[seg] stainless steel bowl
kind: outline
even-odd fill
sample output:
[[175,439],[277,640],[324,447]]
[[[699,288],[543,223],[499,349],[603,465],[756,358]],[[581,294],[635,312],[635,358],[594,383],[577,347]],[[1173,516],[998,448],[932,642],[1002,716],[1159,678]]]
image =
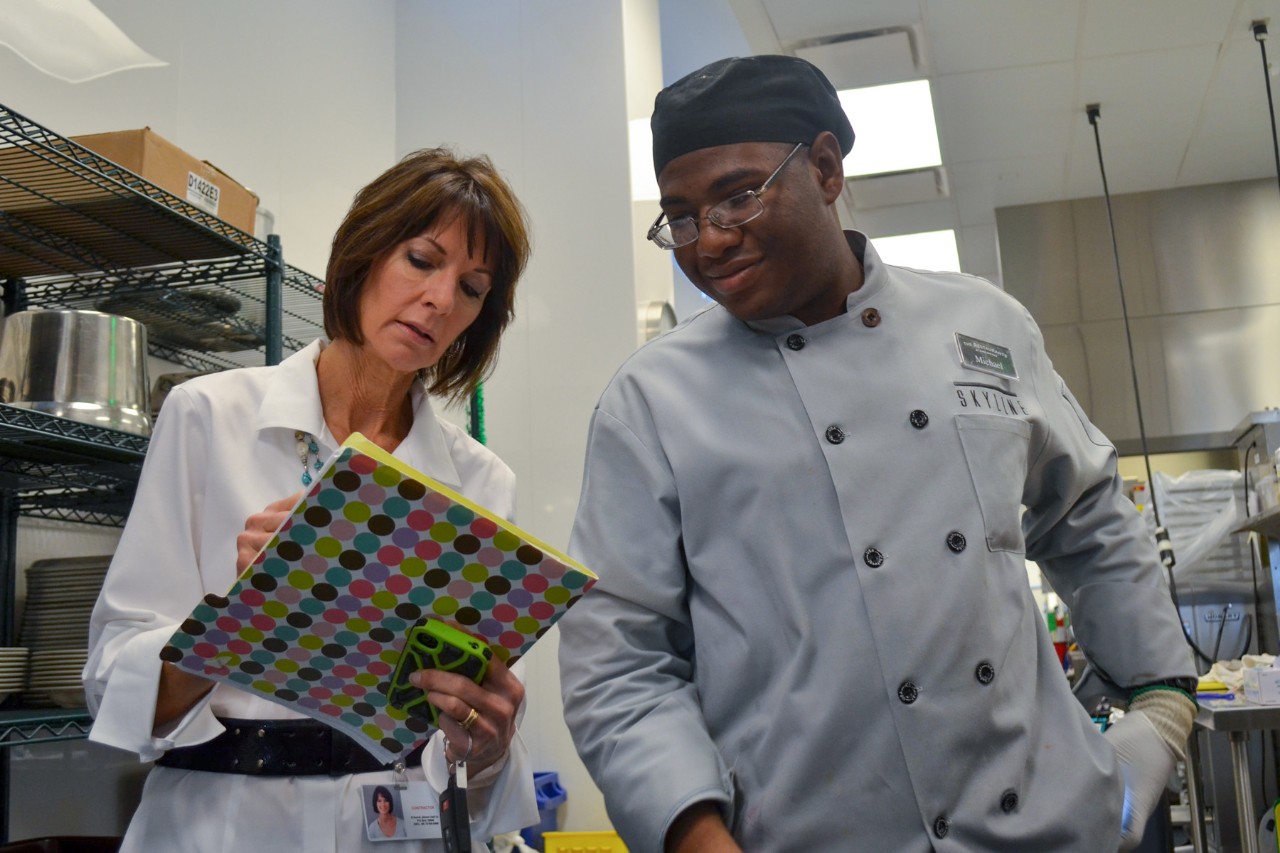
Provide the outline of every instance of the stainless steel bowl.
[[32,309],[11,314],[4,320],[4,333],[0,343],[0,402],[86,423],[149,436],[151,429],[147,367],[146,326],[130,318],[86,310]]

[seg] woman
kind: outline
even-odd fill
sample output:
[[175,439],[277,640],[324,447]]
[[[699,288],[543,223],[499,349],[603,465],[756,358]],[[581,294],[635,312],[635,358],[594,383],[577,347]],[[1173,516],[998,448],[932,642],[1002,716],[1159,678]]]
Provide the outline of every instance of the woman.
[[379,785],[374,790],[372,797],[373,813],[377,816],[368,826],[368,837],[373,838],[406,838],[405,830],[394,813],[394,802],[389,789],[384,786]]
[[[461,159],[437,148],[413,153],[359,192],[332,242],[323,306],[326,336],[276,366],[234,370],[190,380],[170,393],[154,430],[132,511],[93,616],[84,685],[96,719],[90,738],[157,760],[122,850],[248,850],[351,851],[368,849],[361,786],[395,781],[398,775],[334,730],[261,698],[160,663],[158,653],[194,605],[207,593],[224,594],[279,525],[302,487],[343,440],[356,430],[408,464],[507,518],[514,513],[514,476],[508,467],[459,428],[435,417],[428,394],[462,398],[490,371],[502,331],[513,316],[514,288],[530,253],[523,210],[487,158]],[[467,796],[475,841],[538,822],[526,751],[514,732],[525,692],[519,679],[496,659],[481,686],[453,673],[423,670],[412,677],[441,713],[441,729],[404,768],[409,784],[426,784],[437,794],[447,786],[449,762],[466,758],[470,779]],[[443,850],[437,839],[400,844],[400,850]]]

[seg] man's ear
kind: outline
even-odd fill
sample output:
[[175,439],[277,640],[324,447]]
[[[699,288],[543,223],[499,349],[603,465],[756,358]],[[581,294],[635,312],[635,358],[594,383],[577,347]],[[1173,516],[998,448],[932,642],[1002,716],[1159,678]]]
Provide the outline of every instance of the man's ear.
[[844,185],[843,156],[838,139],[829,131],[823,131],[814,140],[810,147],[809,157],[810,161],[818,171],[819,183],[824,197],[829,205],[839,197]]

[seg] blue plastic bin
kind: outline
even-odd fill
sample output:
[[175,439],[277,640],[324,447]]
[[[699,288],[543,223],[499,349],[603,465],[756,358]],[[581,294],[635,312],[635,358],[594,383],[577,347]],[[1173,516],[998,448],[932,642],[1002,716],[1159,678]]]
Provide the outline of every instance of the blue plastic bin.
[[535,791],[540,820],[538,824],[522,830],[521,835],[527,845],[539,851],[544,851],[542,832],[552,832],[558,830],[558,808],[567,800],[567,793],[559,784],[557,772],[549,771],[533,773]]

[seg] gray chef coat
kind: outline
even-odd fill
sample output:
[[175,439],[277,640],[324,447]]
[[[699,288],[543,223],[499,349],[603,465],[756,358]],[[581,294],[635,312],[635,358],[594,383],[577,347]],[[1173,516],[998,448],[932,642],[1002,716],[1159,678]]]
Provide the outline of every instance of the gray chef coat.
[[[560,623],[564,711],[580,754],[605,795],[609,816],[632,850],[657,851],[673,818],[698,799],[719,802],[745,850],[989,851],[1102,853],[1118,846],[1123,788],[1113,751],[1070,692],[1027,582],[1024,558],[1037,560],[1072,613],[1078,640],[1092,660],[1120,686],[1196,674],[1150,537],[1122,490],[1112,446],[1086,418],[1048,361],[1039,330],[1021,304],[980,278],[885,266],[861,233],[847,233],[864,264],[865,284],[847,299],[847,313],[808,328],[790,316],[746,325],[715,305],[633,354],[610,383],[592,417],[583,490],[570,549],[602,579]],[[986,344],[965,364],[955,334]]]

